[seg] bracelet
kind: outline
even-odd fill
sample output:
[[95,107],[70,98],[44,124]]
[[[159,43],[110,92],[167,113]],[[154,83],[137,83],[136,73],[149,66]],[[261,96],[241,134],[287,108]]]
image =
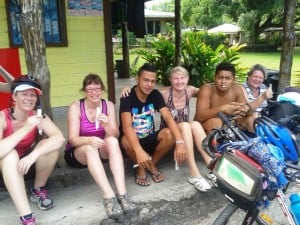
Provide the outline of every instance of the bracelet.
[[174,143],[179,144],[184,144],[184,140],[178,140]]

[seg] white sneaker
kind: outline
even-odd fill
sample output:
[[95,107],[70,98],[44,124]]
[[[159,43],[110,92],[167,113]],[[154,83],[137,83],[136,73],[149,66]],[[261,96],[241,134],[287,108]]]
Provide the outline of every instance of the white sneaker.
[[200,191],[205,192],[210,189],[211,189],[211,187],[209,183],[202,177],[194,177],[190,176],[188,181],[195,186],[195,188],[199,190]]

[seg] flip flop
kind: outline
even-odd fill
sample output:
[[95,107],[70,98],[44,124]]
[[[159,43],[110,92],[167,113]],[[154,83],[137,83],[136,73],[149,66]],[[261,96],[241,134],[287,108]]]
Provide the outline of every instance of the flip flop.
[[159,183],[163,181],[164,181],[165,177],[164,174],[159,171],[157,173],[153,173],[149,172],[152,179],[155,183]]
[[135,183],[140,186],[145,187],[150,185],[150,182],[147,175],[144,177],[142,177],[135,175]]

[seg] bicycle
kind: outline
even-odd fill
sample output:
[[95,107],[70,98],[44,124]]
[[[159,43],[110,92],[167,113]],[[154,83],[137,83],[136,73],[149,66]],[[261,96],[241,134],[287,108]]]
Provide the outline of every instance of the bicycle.
[[[291,163],[285,162],[286,168],[284,169],[284,173],[289,182],[289,183],[284,190],[280,189],[274,190],[267,193],[270,200],[270,208],[264,208],[262,202],[266,202],[266,192],[263,196],[263,182],[258,183],[255,188],[257,189],[254,198],[251,199],[247,196],[252,201],[250,205],[244,206],[237,200],[241,196],[245,198],[240,192],[240,196],[233,195],[231,192],[222,190],[223,187],[221,182],[225,181],[220,180],[218,174],[215,175],[218,177],[217,184],[222,187],[221,192],[229,199],[229,203],[223,210],[213,223],[213,225],[236,224],[241,221],[243,225],[260,224],[258,225],[281,224],[287,224],[296,225],[296,223],[288,208],[289,204],[287,197],[289,197],[283,193],[289,191],[291,184],[297,180],[300,180],[300,167]],[[225,143],[229,143],[237,141],[250,139],[249,137],[235,126],[231,122],[223,113],[218,113],[218,115],[226,125],[219,129],[212,131],[203,142],[203,147],[209,155],[215,159],[216,163],[215,162],[214,172],[216,171],[216,167],[220,167],[219,161],[224,161],[224,155],[233,150],[225,150],[227,149],[220,150],[220,146]],[[234,151],[235,155],[232,157],[244,157],[254,168],[255,166],[262,179],[266,174],[263,169],[255,162],[248,157],[244,155],[237,150]],[[280,221],[271,212],[275,212],[275,214],[279,215],[278,206],[285,216],[281,216]],[[285,221],[282,220],[284,217]]]

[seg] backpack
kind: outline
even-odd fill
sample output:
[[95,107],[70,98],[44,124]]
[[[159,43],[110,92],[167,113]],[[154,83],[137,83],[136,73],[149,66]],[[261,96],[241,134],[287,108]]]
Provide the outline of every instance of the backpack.
[[262,109],[261,114],[273,120],[273,121],[277,121],[279,123],[283,118],[290,117],[290,116],[300,114],[300,107],[291,103],[292,102],[284,101],[277,101],[271,102],[269,101],[267,106],[266,107]]

